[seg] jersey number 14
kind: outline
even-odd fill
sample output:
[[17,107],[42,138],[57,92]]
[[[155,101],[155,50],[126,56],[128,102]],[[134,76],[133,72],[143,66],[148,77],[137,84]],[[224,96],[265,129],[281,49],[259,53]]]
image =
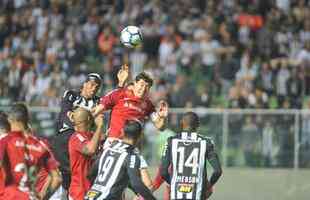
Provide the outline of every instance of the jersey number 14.
[[195,175],[197,174],[198,170],[199,162],[198,164],[199,148],[193,148],[193,149],[185,161],[185,147],[179,147],[177,150],[177,151],[179,154],[178,172],[178,173],[182,174],[184,170],[184,167],[191,168],[192,168],[192,174]]

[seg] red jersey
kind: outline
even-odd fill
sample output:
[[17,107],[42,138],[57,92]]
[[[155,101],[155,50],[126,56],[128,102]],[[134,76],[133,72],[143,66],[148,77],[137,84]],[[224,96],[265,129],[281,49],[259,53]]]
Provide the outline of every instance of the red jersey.
[[50,171],[55,170],[59,167],[59,163],[58,162],[55,158],[51,150],[47,140],[44,139],[40,139],[40,142],[42,146],[46,149],[48,153],[46,157],[45,163],[43,167],[41,167],[37,175],[36,190],[36,191],[40,192],[46,182]]
[[0,166],[0,199],[3,194],[6,180],[5,164],[3,161],[4,160],[6,145],[7,134],[4,134],[0,135],[0,161],[2,164],[2,166]]
[[93,162],[92,158],[89,156],[83,155],[81,151],[82,151],[83,147],[91,140],[93,134],[89,132],[76,132],[70,137],[69,144],[69,155],[70,161],[71,177],[71,181],[69,191],[69,196],[74,200],[83,200],[85,195],[89,188],[90,188],[91,184],[87,178],[87,174],[89,171]]
[[155,107],[148,97],[139,98],[134,95],[132,90],[125,88],[120,88],[112,91],[100,99],[100,104],[103,105],[105,110],[111,109],[111,116],[108,134],[109,137],[122,138],[122,130],[126,120],[137,120],[143,123],[149,117],[151,113],[155,111]]
[[3,199],[19,199],[24,200],[29,199],[29,186],[28,177],[26,172],[28,164],[29,157],[27,151],[25,147],[26,141],[24,136],[22,132],[16,131],[11,131],[5,138],[5,142],[1,144],[0,153],[0,158],[5,164],[11,168],[4,170],[7,172],[6,177],[8,181],[3,193]]

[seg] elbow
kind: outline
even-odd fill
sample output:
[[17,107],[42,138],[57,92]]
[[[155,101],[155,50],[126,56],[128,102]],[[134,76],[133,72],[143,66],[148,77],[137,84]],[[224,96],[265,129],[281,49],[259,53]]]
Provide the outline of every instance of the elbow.
[[90,156],[95,154],[96,153],[96,149],[94,148],[90,148],[88,152],[88,156],[89,154]]
[[221,177],[223,173],[223,171],[224,170],[220,169],[214,172],[214,173],[217,177]]

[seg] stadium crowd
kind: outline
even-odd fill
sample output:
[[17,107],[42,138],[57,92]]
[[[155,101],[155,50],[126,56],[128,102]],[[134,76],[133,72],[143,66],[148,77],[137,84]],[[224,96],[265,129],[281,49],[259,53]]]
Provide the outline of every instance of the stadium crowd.
[[[301,108],[310,88],[310,72],[308,68],[310,64],[310,2],[306,0],[283,0],[263,1],[253,0],[249,1],[239,0],[197,0],[193,1],[181,0],[176,3],[169,0],[150,0],[146,1],[136,0],[105,0],[101,1],[91,0],[6,0],[0,2],[0,83],[1,105],[5,104],[11,100],[23,100],[32,105],[59,106],[60,97],[66,88],[78,88],[88,72],[98,72],[103,75],[105,84],[102,93],[116,85],[116,74],[122,62],[129,63],[134,76],[143,69],[153,74],[156,83],[152,95],[153,100],[166,99],[172,107],[190,107],[195,106],[216,107],[251,108]],[[125,49],[119,42],[119,31],[128,24],[139,25],[142,29],[144,39],[142,48],[137,49]]]

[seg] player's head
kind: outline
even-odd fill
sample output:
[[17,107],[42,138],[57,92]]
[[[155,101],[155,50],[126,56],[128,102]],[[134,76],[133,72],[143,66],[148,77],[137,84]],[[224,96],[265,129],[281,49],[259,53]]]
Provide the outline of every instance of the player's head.
[[135,96],[139,97],[143,97],[149,90],[153,84],[153,80],[149,75],[144,72],[142,72],[136,76],[135,79],[133,88],[134,94]]
[[87,129],[92,125],[93,119],[91,112],[81,107],[77,107],[73,112],[73,116],[72,114],[71,120],[72,120],[74,125],[77,126]]
[[91,98],[96,94],[100,87],[102,83],[102,79],[100,75],[96,73],[92,73],[88,74],[86,79],[84,83],[83,84],[81,91],[81,95],[85,97],[86,98]]
[[129,139],[133,141],[133,144],[136,144],[141,136],[142,134],[142,125],[138,122],[133,120],[130,120],[126,121],[123,129],[124,133],[124,139]]
[[0,112],[0,135],[6,133],[10,131],[10,124],[8,120],[7,114],[1,111]]
[[197,114],[193,112],[186,112],[183,116],[181,120],[181,124],[182,130],[187,131],[196,131],[198,128],[200,124],[200,122],[199,118]]
[[26,105],[22,103],[14,103],[9,112],[8,118],[10,123],[11,123],[11,126],[16,125],[24,129],[24,130],[28,129],[28,128],[30,117],[28,109]]

